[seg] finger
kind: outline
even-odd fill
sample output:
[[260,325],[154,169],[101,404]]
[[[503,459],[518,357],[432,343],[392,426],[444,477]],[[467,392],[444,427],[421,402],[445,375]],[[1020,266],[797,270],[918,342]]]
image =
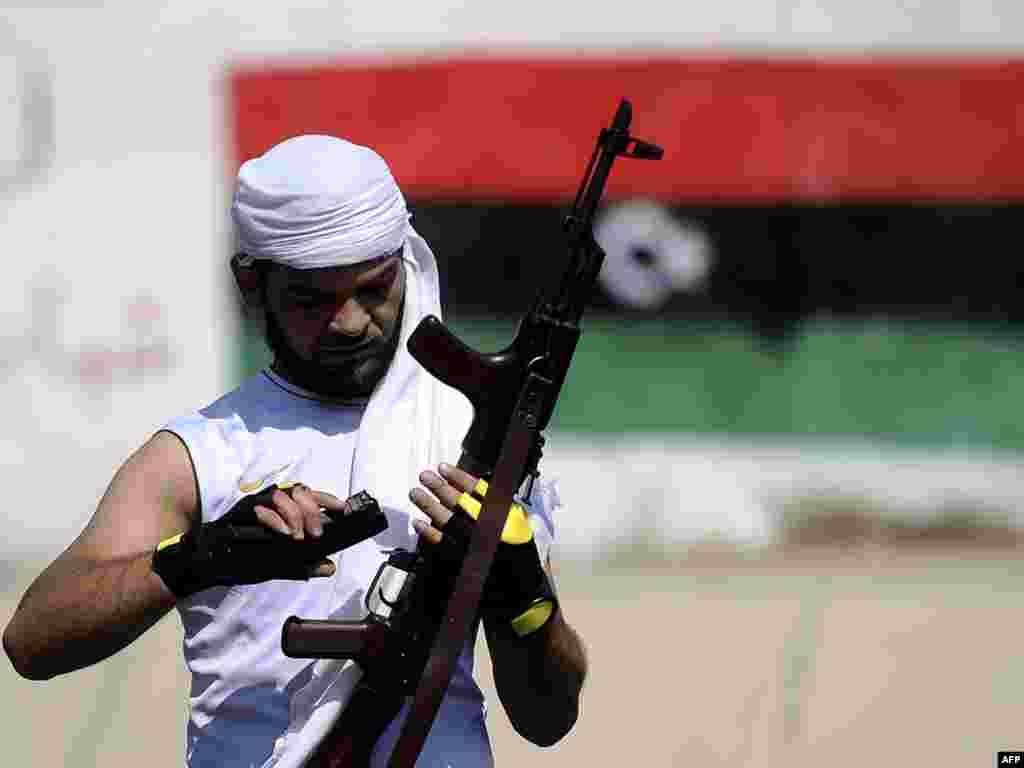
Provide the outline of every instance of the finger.
[[433,472],[428,470],[423,472],[419,476],[420,482],[429,490],[434,494],[444,507],[450,510],[455,508],[462,493],[462,491],[448,483],[444,478]]
[[[424,520],[417,519],[412,522],[415,530],[419,533],[421,550],[424,544],[430,547],[433,554],[442,562],[452,566],[459,567],[465,555],[468,539],[461,539],[456,535],[448,535],[431,526]],[[459,519],[453,517],[454,521]]]
[[443,535],[440,531],[428,524],[424,520],[416,519],[412,523],[414,528],[418,533],[422,539],[433,545],[439,544],[443,540]]
[[291,535],[292,531],[282,517],[276,511],[261,505],[255,505],[253,508],[257,518],[261,523],[274,530],[285,535]]
[[329,577],[334,575],[336,571],[335,564],[331,561],[326,559],[314,565],[310,573],[310,577]]
[[332,494],[327,492],[307,489],[318,504],[329,512],[339,512],[343,514],[349,514],[350,510],[346,500],[343,500]]
[[415,488],[410,491],[409,497],[413,504],[428,516],[435,525],[439,528],[445,524],[452,516],[452,512],[444,507],[435,497],[420,488]]
[[292,500],[296,502],[303,517],[304,529],[314,537],[322,536],[321,508],[307,486],[298,483],[292,490]]
[[486,482],[481,480],[456,466],[445,463],[441,463],[439,466],[440,475],[449,483],[460,490],[476,494],[482,497],[486,492]]
[[[439,498],[443,505],[452,510],[459,508],[475,520],[479,517],[482,505],[481,501],[468,491],[461,490],[440,476],[426,470],[420,476],[421,481]],[[457,470],[465,477],[456,478],[461,481],[472,481],[476,479],[461,470]]]
[[285,521],[289,527],[293,538],[300,540],[304,538],[305,526],[302,512],[298,504],[294,501],[284,492],[279,489],[273,492],[272,497],[275,507],[278,513]]

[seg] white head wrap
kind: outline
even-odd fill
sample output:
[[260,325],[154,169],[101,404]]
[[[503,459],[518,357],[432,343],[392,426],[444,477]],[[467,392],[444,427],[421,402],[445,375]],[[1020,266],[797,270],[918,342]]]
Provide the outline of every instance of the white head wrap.
[[247,266],[257,259],[266,259],[297,269],[352,265],[391,254],[403,244],[409,231],[409,216],[404,198],[383,158],[372,149],[324,134],[293,137],[275,146],[261,156],[241,164],[232,211],[239,239],[240,263]]

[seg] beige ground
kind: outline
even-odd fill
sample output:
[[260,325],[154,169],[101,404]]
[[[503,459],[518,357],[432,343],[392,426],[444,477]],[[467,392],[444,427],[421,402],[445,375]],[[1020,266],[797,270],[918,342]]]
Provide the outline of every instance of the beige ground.
[[[529,746],[510,731],[496,701],[490,715],[499,766],[806,766],[926,765],[956,767],[993,765],[997,749],[1024,748],[1024,618],[1021,593],[1024,569],[1016,551],[987,556],[940,554],[805,557],[800,560],[703,558],[664,567],[564,568],[558,577],[568,617],[586,638],[592,666],[580,724],[559,746],[543,751]],[[0,665],[6,759],[8,765],[157,768],[182,764],[185,674],[180,661],[180,628],[171,616],[120,656],[64,679],[32,684],[17,678],[6,662]],[[20,569],[0,596],[0,619],[5,625],[31,572]],[[488,681],[488,661],[481,662],[481,676]]]

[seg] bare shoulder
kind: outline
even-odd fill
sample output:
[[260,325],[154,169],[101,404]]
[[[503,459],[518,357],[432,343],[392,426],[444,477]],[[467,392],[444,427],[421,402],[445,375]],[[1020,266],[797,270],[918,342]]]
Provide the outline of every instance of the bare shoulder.
[[69,555],[101,560],[134,555],[151,549],[163,539],[187,529],[199,517],[199,500],[194,470],[188,450],[180,438],[168,431],[159,431],[126,460],[114,475],[89,523],[68,551]]

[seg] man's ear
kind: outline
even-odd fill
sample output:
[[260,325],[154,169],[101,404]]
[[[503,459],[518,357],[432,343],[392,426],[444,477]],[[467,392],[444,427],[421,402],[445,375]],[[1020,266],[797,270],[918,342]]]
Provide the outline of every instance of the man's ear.
[[235,280],[246,306],[254,309],[262,307],[264,302],[264,283],[266,279],[266,271],[258,262],[254,262],[250,265],[244,266],[240,263],[239,256],[235,255],[231,260],[231,267]]

